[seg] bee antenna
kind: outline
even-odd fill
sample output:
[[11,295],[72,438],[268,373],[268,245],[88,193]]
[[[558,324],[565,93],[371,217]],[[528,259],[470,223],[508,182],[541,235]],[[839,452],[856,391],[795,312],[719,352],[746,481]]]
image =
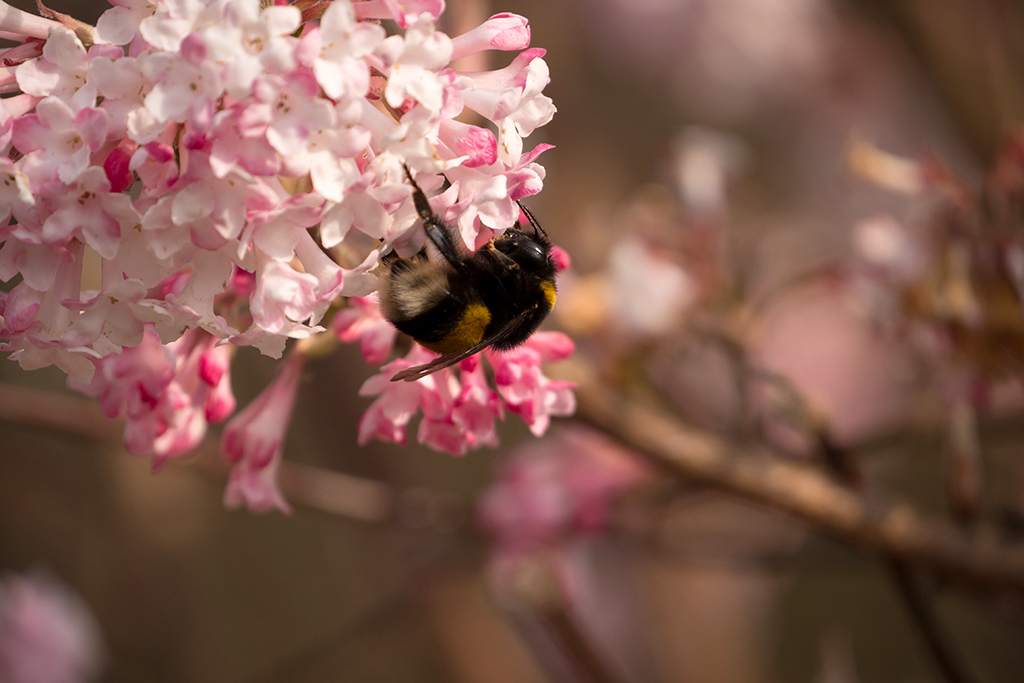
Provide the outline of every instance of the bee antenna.
[[546,232],[542,227],[528,208],[519,201],[517,200],[516,202],[522,211],[527,217],[530,224],[533,228],[535,232],[535,236],[542,235],[546,238],[548,237]]

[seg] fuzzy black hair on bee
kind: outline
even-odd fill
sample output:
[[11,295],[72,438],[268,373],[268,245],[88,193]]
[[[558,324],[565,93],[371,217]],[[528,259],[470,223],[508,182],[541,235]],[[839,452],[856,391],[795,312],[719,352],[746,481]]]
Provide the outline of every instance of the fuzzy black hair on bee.
[[552,310],[556,296],[550,240],[530,211],[520,204],[532,230],[524,231],[518,223],[471,254],[462,247],[459,235],[433,212],[426,197],[406,167],[406,175],[413,188],[414,203],[429,242],[438,252],[438,258],[431,258],[426,247],[410,259],[391,254],[385,257],[380,295],[384,316],[398,329],[425,347],[441,355],[430,363],[406,369],[392,377],[392,381],[413,381],[461,361],[489,347],[506,351],[525,342]]

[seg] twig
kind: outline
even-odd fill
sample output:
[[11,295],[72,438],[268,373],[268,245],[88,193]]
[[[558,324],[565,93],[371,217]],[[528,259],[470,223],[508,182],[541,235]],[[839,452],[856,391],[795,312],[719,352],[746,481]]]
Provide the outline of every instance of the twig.
[[[537,632],[545,649],[553,648],[558,664],[557,668],[566,667],[558,672],[549,669],[548,673],[556,680],[571,680],[580,683],[620,683],[620,679],[603,653],[596,649],[570,608],[566,591],[555,570],[544,557],[536,556],[520,564],[515,579],[510,586],[513,599],[510,615],[519,619],[522,626],[534,623],[540,627]],[[537,662],[543,665],[546,658],[540,657]]]
[[946,683],[969,683],[973,680],[967,673],[960,656],[955,654],[949,639],[942,630],[929,597],[923,590],[906,563],[894,558],[888,558],[887,563],[889,572],[929,650]]
[[[969,675],[951,640],[944,631],[932,603],[931,598],[907,561],[897,557],[890,556],[882,558],[901,598],[909,612],[913,623],[923,638],[928,650],[946,683],[969,683],[973,680]],[[828,432],[823,423],[816,431],[816,438],[827,462],[842,463],[851,462],[845,449],[838,445]],[[862,483],[857,471],[850,469],[841,481],[859,491]]]
[[937,577],[972,588],[1008,590],[1024,598],[1024,550],[1010,546],[982,529],[968,535],[950,522],[919,513],[912,505],[901,501],[870,503],[861,495],[812,468],[774,458],[758,458],[735,451],[721,439],[706,432],[685,426],[662,410],[642,404],[639,400],[627,400],[596,379],[596,371],[582,361],[562,363],[562,375],[577,382],[578,416],[632,448],[648,455],[665,469],[797,517],[862,548],[922,566]]
[[589,683],[620,683],[609,667],[580,630],[576,621],[562,606],[551,606],[538,612],[540,620],[558,646],[560,651],[568,657],[580,680]]

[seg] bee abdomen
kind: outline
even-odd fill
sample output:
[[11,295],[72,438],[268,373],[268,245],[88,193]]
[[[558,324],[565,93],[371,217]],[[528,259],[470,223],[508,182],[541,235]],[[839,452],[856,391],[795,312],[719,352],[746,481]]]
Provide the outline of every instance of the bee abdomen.
[[453,324],[447,327],[445,334],[438,340],[434,341],[424,340],[420,342],[430,350],[440,354],[460,353],[467,350],[482,341],[485,332],[491,321],[491,314],[488,308],[480,303],[473,303],[466,306],[457,317],[453,317]]

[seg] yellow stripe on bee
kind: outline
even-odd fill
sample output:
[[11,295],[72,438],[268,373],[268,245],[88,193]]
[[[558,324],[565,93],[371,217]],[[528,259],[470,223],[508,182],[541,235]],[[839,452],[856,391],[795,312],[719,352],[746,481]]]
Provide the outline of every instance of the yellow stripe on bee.
[[479,303],[475,303],[467,306],[452,329],[439,341],[423,345],[436,353],[445,354],[463,352],[480,342],[483,338],[484,333],[492,318],[491,313],[485,305]]
[[549,306],[552,310],[556,301],[556,292],[554,284],[548,281],[542,281],[540,285],[545,299]]

